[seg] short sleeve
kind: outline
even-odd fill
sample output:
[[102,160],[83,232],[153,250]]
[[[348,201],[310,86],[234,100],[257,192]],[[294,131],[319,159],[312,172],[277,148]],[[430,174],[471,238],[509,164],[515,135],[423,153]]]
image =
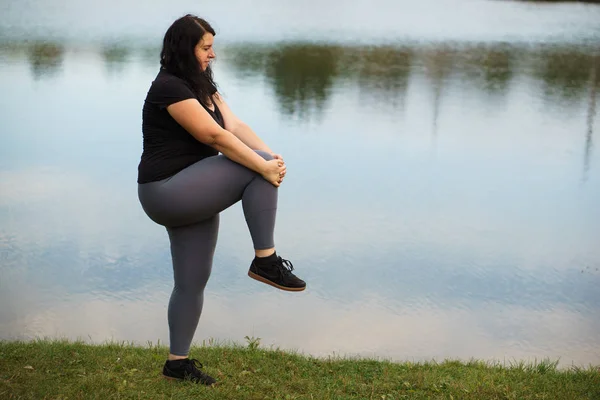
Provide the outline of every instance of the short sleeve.
[[173,76],[168,77],[160,77],[154,81],[148,94],[148,101],[162,109],[163,109],[174,103],[196,97],[189,85],[180,78]]

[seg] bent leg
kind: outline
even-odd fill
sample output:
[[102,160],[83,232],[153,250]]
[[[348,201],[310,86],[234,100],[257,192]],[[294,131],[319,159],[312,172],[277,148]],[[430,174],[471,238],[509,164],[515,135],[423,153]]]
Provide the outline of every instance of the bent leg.
[[[220,155],[205,159],[184,169],[174,176],[164,181],[145,184],[140,187],[140,197],[146,213],[157,223],[170,227],[177,227],[199,222],[215,215],[241,200],[245,217],[255,249],[266,249],[274,247],[273,233],[275,224],[278,195],[277,188],[264,179],[261,175]],[[266,160],[273,159],[268,153],[257,151]]]

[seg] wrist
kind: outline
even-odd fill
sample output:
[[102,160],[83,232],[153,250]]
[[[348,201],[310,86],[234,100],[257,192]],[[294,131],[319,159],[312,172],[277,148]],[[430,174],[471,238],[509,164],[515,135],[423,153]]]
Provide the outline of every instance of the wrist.
[[260,174],[263,175],[266,173],[268,166],[268,162],[264,158],[260,157],[258,168]]

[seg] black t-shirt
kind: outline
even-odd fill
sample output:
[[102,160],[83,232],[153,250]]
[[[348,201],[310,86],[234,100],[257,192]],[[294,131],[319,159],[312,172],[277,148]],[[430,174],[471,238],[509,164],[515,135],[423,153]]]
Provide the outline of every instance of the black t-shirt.
[[[161,180],[170,177],[190,165],[207,157],[217,155],[218,151],[211,147],[200,142],[173,119],[166,109],[171,104],[184,100],[197,97],[191,87],[183,80],[161,69],[152,84],[147,94],[143,108],[142,119],[143,145],[143,151],[138,168],[138,183],[144,183]],[[215,111],[205,108],[218,124],[224,127],[223,116],[214,101]]]

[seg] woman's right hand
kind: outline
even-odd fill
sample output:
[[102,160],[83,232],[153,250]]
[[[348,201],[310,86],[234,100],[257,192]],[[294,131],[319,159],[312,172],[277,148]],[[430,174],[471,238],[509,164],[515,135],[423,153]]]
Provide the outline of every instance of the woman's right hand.
[[274,159],[269,161],[265,161],[265,166],[261,175],[269,182],[275,186],[279,187],[285,176],[286,172],[286,168],[285,164],[282,160],[278,159]]

